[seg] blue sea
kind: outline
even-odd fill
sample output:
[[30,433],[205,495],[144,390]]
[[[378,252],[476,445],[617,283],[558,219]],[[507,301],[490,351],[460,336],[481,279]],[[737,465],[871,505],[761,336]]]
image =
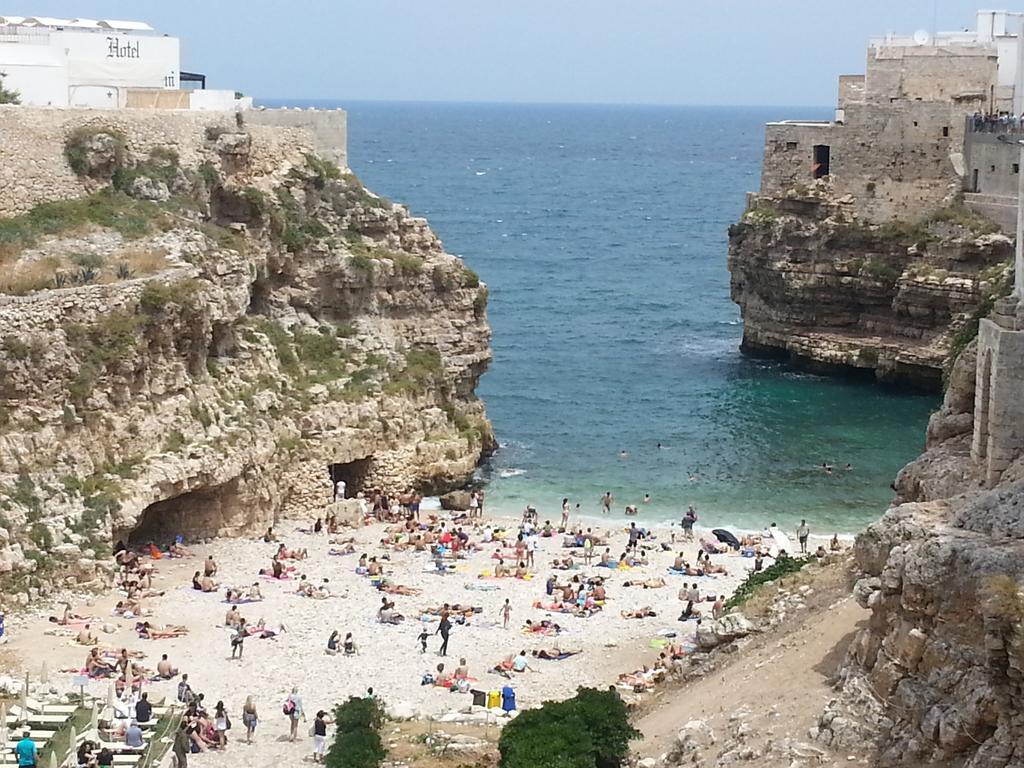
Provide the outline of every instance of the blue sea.
[[[628,502],[641,505],[641,520],[678,519],[689,503],[697,504],[702,523],[756,529],[772,521],[792,527],[802,517],[819,533],[855,532],[880,515],[893,495],[889,487],[898,469],[922,451],[927,416],[937,405],[936,397],[900,394],[869,383],[826,378],[740,355],[741,316],[729,297],[726,230],[743,211],[745,193],[758,187],[765,121],[788,118],[826,118],[826,109],[348,103],[350,165],[369,187],[427,217],[449,251],[461,255],[489,286],[494,362],[478,387],[502,447],[484,468],[489,507],[517,514],[527,503],[536,506],[542,518],[557,518],[563,496],[589,515],[599,515],[599,497],[611,490],[619,513]],[[820,468],[824,461],[838,466],[830,476]]]

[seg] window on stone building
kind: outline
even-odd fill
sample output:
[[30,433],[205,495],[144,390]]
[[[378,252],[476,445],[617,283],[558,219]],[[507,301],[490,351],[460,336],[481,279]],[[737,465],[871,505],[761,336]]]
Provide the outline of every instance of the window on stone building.
[[996,167],[995,165],[991,165],[990,168],[990,172],[994,173],[996,171]]
[[798,142],[788,141],[790,142],[786,142],[786,149],[789,150],[796,150],[798,147]]
[[813,148],[813,154],[812,175],[815,180],[830,175],[830,146],[826,145],[815,145]]
[[1013,163],[1012,166],[1012,173],[1015,174],[1019,174],[1020,170],[1020,165],[1017,163]]
[[942,136],[945,137],[949,137],[949,128],[948,126],[944,126],[943,128],[942,126]]

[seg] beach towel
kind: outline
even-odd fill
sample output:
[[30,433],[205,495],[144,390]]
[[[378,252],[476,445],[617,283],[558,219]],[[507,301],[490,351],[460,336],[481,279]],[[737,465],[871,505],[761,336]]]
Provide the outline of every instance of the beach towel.
[[237,605],[241,605],[262,602],[262,600],[258,598],[251,598],[247,597],[245,598],[230,600],[222,600],[221,602],[226,604]]
[[487,592],[500,590],[499,586],[495,584],[483,583],[466,583],[463,589],[475,591],[483,591]]

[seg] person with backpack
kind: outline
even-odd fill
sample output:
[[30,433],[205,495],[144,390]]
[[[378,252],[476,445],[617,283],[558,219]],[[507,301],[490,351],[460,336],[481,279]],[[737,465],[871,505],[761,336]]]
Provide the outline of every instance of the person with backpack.
[[299,718],[304,721],[306,719],[297,687],[293,687],[291,693],[286,700],[282,708],[284,714],[289,717],[290,722],[289,741],[294,742],[297,738]]

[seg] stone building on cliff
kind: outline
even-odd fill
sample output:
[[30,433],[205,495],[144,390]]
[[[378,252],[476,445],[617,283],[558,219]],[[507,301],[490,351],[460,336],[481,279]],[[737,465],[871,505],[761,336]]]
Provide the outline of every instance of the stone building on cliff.
[[729,264],[733,300],[740,305],[744,323],[743,348],[747,353],[778,357],[826,371],[869,372],[879,379],[939,390],[943,376],[997,299],[1009,292],[1021,162],[1012,137],[1023,134],[1024,90],[1017,85],[1024,48],[1020,43],[1024,14],[1004,11],[979,11],[975,31],[883,37],[870,41],[865,74],[841,76],[835,118],[827,121],[784,121],[767,124],[760,190],[748,196],[746,212],[730,231]]

